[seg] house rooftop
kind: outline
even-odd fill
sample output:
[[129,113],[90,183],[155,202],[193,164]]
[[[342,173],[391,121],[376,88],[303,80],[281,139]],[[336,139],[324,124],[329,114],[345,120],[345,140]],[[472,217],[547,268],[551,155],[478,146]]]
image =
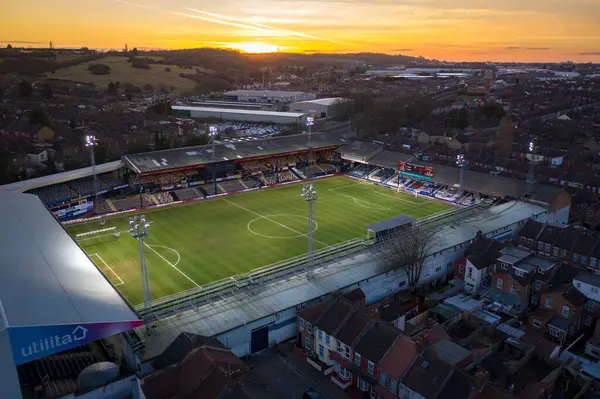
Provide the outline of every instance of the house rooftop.
[[363,357],[377,364],[378,364],[390,349],[396,340],[400,337],[401,331],[383,322],[376,322],[368,328],[360,338],[355,348],[355,352],[360,354]]
[[600,288],[600,275],[596,275],[596,274],[585,271],[582,271],[574,277],[574,280],[577,280],[584,283]]
[[353,305],[348,301],[342,298],[336,298],[323,312],[318,320],[314,324],[320,329],[330,335],[334,334],[349,315],[349,313],[354,311]]
[[441,359],[447,363],[453,365],[460,363],[466,359],[471,355],[471,351],[463,347],[448,339],[442,339],[434,343],[431,348],[437,357]]
[[431,350],[427,350],[424,354],[416,358],[412,365],[402,380],[402,384],[425,398],[435,398],[437,394],[441,391],[446,381],[452,372],[452,366],[437,357]]
[[417,354],[417,346],[415,342],[405,337],[401,337],[396,340],[393,346],[380,361],[378,368],[388,375],[398,380],[406,371],[409,368]]
[[539,234],[543,228],[544,224],[534,220],[530,219],[521,230],[519,234],[521,236],[530,239],[536,240]]

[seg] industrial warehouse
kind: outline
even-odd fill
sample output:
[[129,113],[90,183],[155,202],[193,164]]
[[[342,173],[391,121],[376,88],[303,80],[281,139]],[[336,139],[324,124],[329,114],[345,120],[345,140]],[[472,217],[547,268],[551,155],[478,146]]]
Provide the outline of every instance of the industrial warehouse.
[[306,114],[297,112],[283,112],[255,110],[246,110],[222,108],[201,107],[191,106],[172,106],[172,115],[191,118],[210,118],[229,121],[252,122],[293,125],[301,124]]
[[288,104],[293,102],[311,100],[316,98],[316,94],[296,91],[283,91],[261,90],[236,90],[234,91],[227,92],[223,94],[224,101],[245,102],[255,103],[276,104]]
[[353,100],[339,97],[332,98],[325,98],[301,101],[290,104],[290,112],[300,112],[312,115],[316,118],[329,118],[329,119],[347,116],[348,117],[352,114],[353,108]]

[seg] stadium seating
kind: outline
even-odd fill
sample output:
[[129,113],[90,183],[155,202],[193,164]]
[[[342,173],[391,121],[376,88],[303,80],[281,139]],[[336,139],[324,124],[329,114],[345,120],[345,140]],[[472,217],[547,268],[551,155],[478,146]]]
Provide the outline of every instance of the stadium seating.
[[173,192],[179,200],[185,201],[205,196],[202,193],[194,188],[186,188],[188,189],[183,189],[177,190]]
[[244,169],[250,172],[269,171],[271,170],[271,165],[269,161],[267,160],[263,160],[261,161],[252,161],[243,163],[242,166]]
[[222,189],[226,192],[233,192],[243,190],[247,188],[237,179],[232,179],[234,180],[223,181],[219,183],[218,183]]
[[359,165],[349,172],[349,175],[356,177],[362,178],[368,175],[368,174],[375,168],[368,165],[360,164]]
[[28,192],[38,196],[43,203],[48,206],[57,203],[65,201],[71,198],[71,191],[65,183],[56,185],[38,188]]
[[45,397],[62,397],[76,392],[78,384],[77,379],[80,373],[87,367],[99,361],[89,346],[83,346],[72,350],[20,365],[17,369],[20,381],[23,386],[40,387],[44,389]]
[[384,182],[396,174],[394,170],[390,169],[379,169],[369,175],[369,180],[382,183]]

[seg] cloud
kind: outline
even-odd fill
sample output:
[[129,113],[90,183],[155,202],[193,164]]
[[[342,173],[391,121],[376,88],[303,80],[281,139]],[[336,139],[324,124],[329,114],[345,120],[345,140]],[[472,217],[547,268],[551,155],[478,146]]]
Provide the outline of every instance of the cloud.
[[411,52],[415,50],[408,48],[402,48],[400,49],[393,49],[390,51],[395,52]]
[[0,43],[13,44],[40,44],[47,43],[49,42],[33,41],[14,40],[0,40]]
[[551,50],[550,49],[549,47],[528,47],[524,49],[526,50],[541,51]]
[[593,52],[585,52],[575,53],[576,55],[587,56],[600,56],[600,51],[595,51]]
[[322,50],[310,49],[305,49],[307,50],[302,50],[302,52],[307,53],[320,53],[321,51]]
[[522,48],[518,46],[508,46],[510,47],[506,47],[503,49],[508,50],[518,50]]
[[470,54],[475,55],[485,55],[489,54],[488,52],[478,51],[472,51],[474,52],[470,52]]

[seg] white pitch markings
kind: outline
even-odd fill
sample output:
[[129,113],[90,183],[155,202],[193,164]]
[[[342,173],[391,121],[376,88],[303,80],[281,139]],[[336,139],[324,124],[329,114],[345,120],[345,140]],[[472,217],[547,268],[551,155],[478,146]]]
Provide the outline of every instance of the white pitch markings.
[[421,205],[425,203],[426,202],[419,202],[411,201],[401,198],[391,195],[382,192],[376,191],[375,190],[375,194],[381,195],[387,197],[392,198],[392,199],[408,203],[416,206],[417,205]]
[[90,257],[92,256],[96,256],[113,274],[119,281],[119,283],[113,285],[116,286],[114,287],[125,284],[124,282],[116,272],[107,264],[99,254],[95,253],[93,254],[91,254]]
[[[393,209],[383,206],[379,204],[370,202],[359,198],[354,197],[350,195],[345,194],[338,192],[334,192],[334,195],[335,194],[346,197],[354,201],[354,203],[360,206],[370,209],[389,211],[393,211]],[[371,207],[366,207],[364,206],[359,203],[363,203],[371,205]]]
[[143,244],[173,268],[176,270],[187,279],[195,285],[195,286],[200,287],[200,285],[198,284],[192,279],[183,272],[174,264],[169,261],[165,258],[159,253],[146,243]]
[[[226,199],[223,199],[223,201],[227,202],[259,217],[270,221],[299,235],[303,236],[308,237],[308,234],[303,233],[296,230],[290,227],[280,223],[266,216],[262,215],[258,213]],[[325,246],[325,247],[329,247],[329,245],[323,242],[318,240],[313,237],[313,241],[321,244]]]

